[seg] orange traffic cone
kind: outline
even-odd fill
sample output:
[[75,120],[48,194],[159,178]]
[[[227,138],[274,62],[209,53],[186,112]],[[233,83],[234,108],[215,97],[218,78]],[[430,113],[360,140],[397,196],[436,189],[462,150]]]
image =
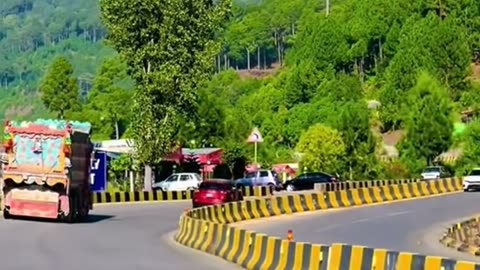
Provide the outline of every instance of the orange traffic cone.
[[291,242],[294,240],[293,233],[294,232],[290,229],[289,231],[288,229],[287,236],[287,240]]

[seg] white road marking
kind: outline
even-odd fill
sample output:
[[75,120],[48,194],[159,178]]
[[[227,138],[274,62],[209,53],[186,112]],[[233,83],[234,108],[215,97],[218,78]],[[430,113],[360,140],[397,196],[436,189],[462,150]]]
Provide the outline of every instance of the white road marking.
[[355,220],[351,222],[352,224],[355,223],[367,222],[373,220],[381,219],[383,218],[396,216],[403,215],[411,213],[413,213],[413,211],[408,210],[406,211],[393,212],[385,215],[380,216],[376,216],[365,218]]
[[355,220],[351,223],[357,223],[366,222],[372,219],[370,218],[365,218],[361,219]]
[[387,216],[391,217],[392,216],[404,215],[405,214],[413,213],[413,211],[409,210],[405,211],[401,211],[397,212],[389,213]]

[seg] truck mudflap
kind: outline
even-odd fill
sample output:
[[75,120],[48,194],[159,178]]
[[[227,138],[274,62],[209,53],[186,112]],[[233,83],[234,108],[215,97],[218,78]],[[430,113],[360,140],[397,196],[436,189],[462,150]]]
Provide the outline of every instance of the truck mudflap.
[[5,211],[8,211],[8,215],[16,216],[35,217],[40,218],[57,219],[59,212],[59,194],[54,192],[46,191],[30,190],[14,189],[6,194],[5,203]]

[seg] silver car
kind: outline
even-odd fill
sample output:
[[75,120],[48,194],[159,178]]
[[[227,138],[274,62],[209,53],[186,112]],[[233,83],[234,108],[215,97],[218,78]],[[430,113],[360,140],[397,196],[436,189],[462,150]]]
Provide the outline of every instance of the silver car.
[[277,173],[273,171],[269,170],[259,170],[259,171],[248,173],[244,178],[238,179],[235,182],[235,183],[237,187],[248,186],[271,186],[277,188],[281,188],[281,182]]
[[199,174],[193,173],[174,173],[164,180],[153,184],[152,189],[159,191],[186,191],[193,190],[197,189],[202,180]]

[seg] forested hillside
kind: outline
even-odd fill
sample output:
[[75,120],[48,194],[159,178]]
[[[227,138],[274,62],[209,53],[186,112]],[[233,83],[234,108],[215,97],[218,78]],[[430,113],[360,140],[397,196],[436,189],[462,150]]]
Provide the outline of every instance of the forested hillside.
[[5,0],[0,2],[0,113],[29,117],[46,112],[40,102],[36,92],[39,81],[43,76],[55,56],[63,55],[73,62],[75,69],[75,74],[78,78],[84,91],[89,89],[95,74],[104,58],[113,55],[113,50],[103,46],[101,42],[105,35],[105,31],[101,23],[98,0]]
[[[475,146],[480,142],[474,135],[480,124],[474,121],[462,138],[453,136],[454,123],[460,121],[460,113],[467,108],[478,109],[480,102],[480,86],[473,78],[472,65],[477,61],[480,36],[480,0],[437,1],[427,0],[335,0],[327,17],[323,1],[299,0],[234,1],[231,16],[224,29],[216,35],[221,47],[215,60],[216,75],[197,89],[197,113],[183,125],[178,138],[184,145],[194,147],[212,145],[226,148],[228,161],[239,157],[251,159],[252,149],[243,142],[253,127],[258,125],[265,139],[259,149],[259,161],[264,165],[280,162],[291,162],[303,157],[302,164],[311,169],[339,172],[346,178],[404,177],[418,172],[443,152],[456,147],[464,147],[465,158],[456,163],[462,170],[480,162],[480,154]],[[12,1],[0,3],[3,19],[0,26],[0,56],[4,58],[0,73],[2,80],[2,102],[27,106],[39,103],[38,99],[18,98],[27,94],[33,97],[42,77],[56,56],[65,55],[71,62],[83,91],[92,88],[92,94],[81,101],[81,109],[71,112],[70,117],[92,122],[98,138],[113,138],[117,135],[129,136],[131,86],[118,87],[117,81],[129,80],[117,58],[112,59],[114,52],[100,42],[107,32],[101,25],[98,2],[93,0],[60,0]],[[399,152],[397,161],[385,162],[379,157],[386,156],[382,134],[400,130],[404,135],[396,146]],[[126,101],[111,104],[112,99]],[[17,112],[26,107],[17,107]]]
[[[327,18],[319,1],[295,1],[287,3],[267,1],[258,9],[237,17],[227,30],[226,38],[234,29],[251,29],[247,26],[255,22],[256,29],[264,29],[274,37],[273,44],[285,46],[284,67],[276,77],[261,81],[241,80],[235,72],[227,72],[216,76],[202,95],[209,100],[209,107],[205,109],[205,118],[219,117],[212,123],[224,122],[224,130],[209,128],[209,133],[198,136],[211,138],[214,133],[220,138],[230,137],[235,141],[241,141],[252,126],[259,126],[264,133],[266,143],[262,145],[261,152],[264,161],[280,161],[292,159],[292,151],[298,144],[303,132],[311,128],[313,133],[323,129],[313,127],[317,123],[340,130],[345,149],[339,153],[331,152],[335,147],[326,148],[314,147],[308,154],[317,157],[315,165],[323,168],[330,159],[321,157],[335,153],[338,164],[329,164],[331,171],[342,171],[350,177],[376,177],[380,174],[396,177],[417,172],[443,152],[464,143],[452,137],[453,123],[459,121],[461,111],[469,107],[478,107],[479,85],[469,79],[472,73],[471,65],[477,58],[480,1],[449,1],[435,2],[424,0],[374,0],[370,1],[348,0],[336,3]],[[400,161],[384,164],[378,161],[378,157],[386,154],[379,134],[400,129],[407,134],[397,146]],[[274,14],[266,7],[270,2],[271,10],[296,11],[280,18],[293,18],[279,27],[272,26],[266,14]],[[227,51],[254,51],[255,46],[248,48],[243,42],[225,47]],[[380,100],[380,109],[368,110],[367,100]],[[260,31],[241,31],[248,40],[261,40],[254,34]],[[278,32],[285,33],[284,43],[274,42]],[[297,9],[285,9],[286,5],[299,5]],[[217,104],[217,113],[213,113],[213,104]]]

